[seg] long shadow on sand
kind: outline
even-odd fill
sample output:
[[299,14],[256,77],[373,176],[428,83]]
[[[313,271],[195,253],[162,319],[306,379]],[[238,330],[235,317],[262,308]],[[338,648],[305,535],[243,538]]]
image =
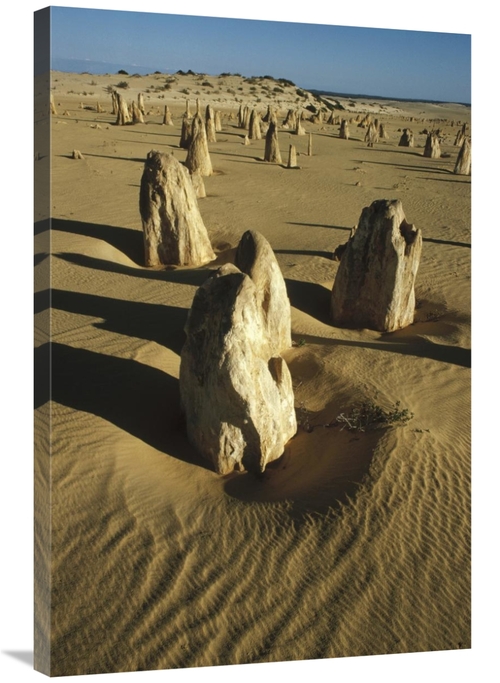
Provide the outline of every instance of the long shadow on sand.
[[329,259],[330,261],[332,258],[332,252],[321,251],[309,250],[295,250],[278,249],[274,250],[275,255],[276,254],[304,255],[307,256],[316,256]]
[[184,342],[184,327],[188,313],[187,309],[163,305],[130,301],[76,292],[54,289],[41,291],[35,295],[35,314],[47,309],[50,305],[54,309],[96,318],[102,318],[103,322],[94,322],[94,327],[115,333],[155,342],[168,348],[179,356]]
[[144,265],[144,246],[142,230],[137,230],[120,227],[76,221],[59,219],[54,218],[51,222],[52,229],[60,231],[94,238],[102,240],[121,251],[137,265]]
[[[135,361],[93,352],[56,343],[51,343],[52,396],[38,396],[38,406],[50,399],[67,407],[99,416],[160,451],[166,453],[186,462],[210,469],[209,462],[201,459],[190,445],[183,431],[180,409],[179,381],[159,370]],[[47,356],[47,349],[41,346],[36,353]]]
[[[410,165],[397,162],[394,163],[370,160],[369,161],[365,160],[355,160],[354,163],[359,163],[361,164],[368,163],[368,165],[385,165],[402,170],[421,172],[425,171],[433,174],[448,175],[453,173],[451,170],[436,166]],[[413,156],[417,156],[423,160],[427,158],[417,154]]]
[[210,275],[218,266],[214,264],[214,269],[204,268],[194,269],[182,268],[174,269],[156,270],[145,268],[137,268],[106,260],[75,253],[63,253],[54,254],[56,257],[75,265],[92,269],[115,273],[143,279],[149,279],[180,284],[192,285],[197,287],[201,286]]
[[285,279],[286,286],[288,295],[292,306],[315,318],[324,324],[331,325],[328,315],[330,307],[331,292],[320,284],[309,282],[289,279]]
[[437,244],[441,244],[460,247],[471,248],[471,244],[469,243],[459,242],[448,240],[442,240],[434,238],[425,238],[424,236],[423,240],[424,242],[428,242]]
[[471,368],[471,350],[465,348],[432,342],[416,335],[403,340],[399,339],[391,340],[386,334],[380,342],[364,342],[348,340],[332,339],[307,335],[300,336],[307,343],[336,346],[347,346],[415,356],[452,364],[467,368]]
[[335,226],[336,225],[320,224],[313,223],[297,222],[287,221],[287,224],[292,225],[296,225],[308,227],[317,227],[345,231],[349,232],[353,229],[351,227]]
[[[99,158],[110,159],[118,161],[130,161],[144,164],[146,160],[145,157],[138,158],[130,157],[123,157],[110,155],[98,154],[94,154],[82,152],[85,157],[92,157]],[[60,155],[67,158],[72,158],[71,156],[65,155]],[[126,142],[131,142],[130,140]]]

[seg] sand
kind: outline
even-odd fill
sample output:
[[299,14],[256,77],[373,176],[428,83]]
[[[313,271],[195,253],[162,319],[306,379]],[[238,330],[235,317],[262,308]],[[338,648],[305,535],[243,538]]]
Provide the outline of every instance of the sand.
[[[364,130],[350,123],[351,140],[339,140],[337,125],[303,123],[313,135],[313,156],[307,156],[308,137],[279,128],[283,166],[263,162],[265,140],[243,144],[245,131],[237,128],[235,95],[265,111],[268,101],[280,103],[281,122],[297,96],[293,86],[276,93],[234,78],[184,76],[164,92],[165,76],[100,76],[55,73],[51,73],[57,114],[51,117],[52,232],[39,214],[35,242],[37,273],[51,275],[53,362],[52,402],[39,395],[36,440],[40,453],[46,445],[49,413],[52,427],[51,472],[36,460],[36,482],[51,481],[51,619],[36,621],[36,643],[51,626],[51,675],[109,672],[470,648],[470,177],[452,174],[459,148],[453,145],[459,122],[470,122],[470,108],[458,105],[355,100],[349,116],[371,112],[384,122],[390,138],[367,149]],[[284,354],[292,373],[300,428],[280,459],[268,467],[262,480],[243,473],[220,477],[189,444],[180,420],[178,376],[184,324],[196,289],[218,265],[232,260],[240,236],[249,228],[263,232],[275,251],[291,298],[294,347]],[[363,208],[376,199],[401,199],[407,220],[423,230],[424,245],[416,286],[416,323],[393,334],[335,328],[329,320],[329,297],[338,266],[331,253],[347,239]],[[187,152],[179,148],[181,116],[185,109],[186,87],[193,112],[196,96],[224,112],[223,129],[209,147],[215,174],[205,180],[207,196],[198,202],[218,260],[202,268],[145,269],[139,206],[139,186],[146,154],[153,148],[172,153],[183,162]],[[406,426],[360,434],[325,426],[362,399],[388,407],[398,401],[414,415]],[[146,124],[115,127],[107,86],[128,80],[127,100],[146,94]],[[49,300],[46,281],[40,278],[35,321],[38,360],[45,358]],[[425,130],[438,125],[445,137],[440,160],[424,158]],[[404,126],[415,131],[415,148],[397,147]],[[297,145],[299,169],[285,169],[289,144]],[[161,126],[164,104],[171,108],[175,126]],[[48,164],[49,149],[40,149],[37,164]],[[84,159],[71,158],[76,148]]]

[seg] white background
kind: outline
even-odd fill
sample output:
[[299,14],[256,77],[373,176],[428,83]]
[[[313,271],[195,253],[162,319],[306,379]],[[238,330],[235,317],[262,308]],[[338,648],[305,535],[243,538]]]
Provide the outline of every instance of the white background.
[[[495,205],[500,189],[498,179],[499,133],[498,128],[499,98],[492,88],[499,88],[498,20],[485,12],[486,2],[464,3],[423,0],[413,3],[390,0],[358,0],[348,3],[328,2],[328,8],[305,2],[296,7],[289,1],[271,4],[264,0],[242,3],[214,0],[175,4],[146,0],[135,6],[131,1],[83,2],[61,2],[63,6],[145,11],[392,28],[461,33],[472,33],[474,162],[473,201],[473,338],[474,342],[473,399],[473,643],[471,651],[398,655],[152,672],[100,675],[87,678],[93,680],[142,682],[162,680],[184,683],[263,680],[314,681],[338,680],[431,683],[489,681],[498,677],[499,625],[498,575],[499,469],[500,450],[497,434],[499,403],[495,390],[499,378],[496,342],[498,326],[498,249],[499,213]],[[1,69],[2,96],[0,139],[1,202],[0,295],[0,426],[1,544],[0,567],[0,677],[9,683],[43,680],[19,654],[33,650],[33,432],[32,428],[33,382],[33,236],[33,133],[33,12],[44,4],[18,1],[5,4],[2,14]],[[81,676],[62,679],[84,681]]]

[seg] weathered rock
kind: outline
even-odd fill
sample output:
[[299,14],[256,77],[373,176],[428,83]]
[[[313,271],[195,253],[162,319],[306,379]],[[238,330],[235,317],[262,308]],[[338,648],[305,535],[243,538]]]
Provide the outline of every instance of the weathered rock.
[[171,113],[169,109],[168,105],[165,105],[164,110],[164,116],[163,118],[162,125],[174,126]]
[[155,150],[148,153],[141,181],[139,206],[142,220],[145,250],[145,262],[147,266],[168,265],[185,265],[196,266],[209,262],[215,258],[204,222],[199,211],[195,190],[187,169],[172,155],[163,154]]
[[221,114],[219,110],[215,110],[215,128],[216,132],[221,132],[222,130],[222,125]]
[[251,111],[249,122],[249,130],[248,135],[249,139],[253,139],[260,140],[262,137],[260,126],[260,115],[255,109]]
[[458,155],[456,163],[454,169],[454,174],[467,175],[471,175],[471,146],[469,138],[465,137],[462,146]]
[[296,113],[293,109],[289,109],[287,113],[286,117],[282,125],[283,128],[288,128],[295,129],[296,125]]
[[213,170],[211,160],[208,148],[207,136],[204,122],[199,114],[196,114],[192,122],[191,141],[189,147],[185,164],[191,173],[197,171],[204,177],[212,176]]
[[309,133],[308,144],[307,156],[312,156],[312,133]]
[[297,156],[296,149],[294,145],[290,145],[289,148],[289,154],[287,168],[297,168]]
[[419,264],[422,246],[422,231],[407,223],[400,200],[378,200],[363,210],[357,227],[348,243],[342,256],[333,287],[331,302],[331,312],[334,323],[340,326],[371,329],[388,332],[410,325],[414,321],[415,303],[414,284]]
[[252,279],[230,263],[215,272],[196,292],[185,328],[186,341],[182,350],[179,379],[182,411],[185,417],[188,437],[200,454],[212,462],[218,474],[226,474],[236,470],[245,470],[256,473],[263,472],[267,464],[281,456],[288,441],[296,432],[293,389],[289,370],[283,358],[271,353],[263,325],[256,287]]
[[217,142],[216,134],[215,121],[215,115],[213,109],[211,105],[207,105],[205,115],[206,134],[207,138],[207,142]]
[[262,118],[262,121],[265,123],[270,123],[271,121],[273,112],[272,108],[270,104],[268,104],[267,110],[265,114]]
[[260,232],[248,230],[244,233],[239,243],[235,257],[235,266],[251,277],[257,289],[257,298],[263,318],[264,328],[267,334],[272,354],[280,353],[291,346],[291,309],[283,276],[272,248],[267,239]]
[[302,125],[302,118],[299,112],[296,117],[296,123],[295,134],[298,135],[304,135],[307,133]]
[[243,128],[247,130],[249,129],[250,120],[251,112],[252,111],[249,106],[245,106],[243,114]]
[[51,91],[50,96],[50,113],[53,115],[57,115],[57,111],[55,105],[53,93]]
[[206,197],[206,191],[203,179],[199,172],[196,171],[190,175],[193,185],[195,192],[197,198],[202,198]]
[[132,100],[131,107],[132,124],[140,123],[144,123],[144,118],[142,113],[139,107],[134,100],[133,102]]
[[131,122],[131,118],[127,104],[123,96],[119,92],[115,91],[116,104],[117,108],[117,114],[116,125],[125,125]]
[[281,164],[282,162],[279,146],[277,127],[277,125],[273,119],[269,124],[269,128],[266,134],[264,158],[264,161]]
[[72,158],[75,159],[82,159],[84,158],[82,154],[79,150],[75,149],[72,153]]
[[144,115],[146,114],[144,102],[144,97],[142,93],[139,93],[138,96],[138,100],[137,105],[140,112]]
[[374,122],[370,122],[365,137],[365,141],[368,147],[373,147],[375,143],[379,142],[379,133],[378,126]]
[[439,140],[438,135],[434,132],[430,132],[427,136],[426,143],[423,154],[424,157],[433,158],[441,158],[441,152]]
[[184,149],[188,149],[191,143],[192,137],[192,119],[185,113],[182,118],[181,131],[181,136],[179,146]]
[[399,141],[398,146],[409,147],[414,147],[414,137],[413,133],[410,129],[406,128],[405,127]]
[[384,124],[382,123],[380,123],[379,130],[379,135],[380,139],[388,139],[389,137],[386,129]]
[[462,146],[466,136],[467,129],[467,125],[465,122],[462,127],[458,132],[455,139],[454,144],[456,146]]
[[339,138],[348,140],[350,134],[348,124],[346,119],[342,119],[340,126],[339,134]]
[[358,127],[363,128],[367,128],[372,122],[372,117],[370,114],[366,114],[361,120],[358,124]]

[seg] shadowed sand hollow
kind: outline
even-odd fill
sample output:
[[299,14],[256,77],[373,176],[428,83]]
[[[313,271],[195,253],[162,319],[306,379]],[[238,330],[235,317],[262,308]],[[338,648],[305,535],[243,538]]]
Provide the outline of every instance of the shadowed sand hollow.
[[[222,129],[209,147],[214,173],[205,179],[206,195],[198,204],[217,259],[204,267],[145,268],[138,200],[144,161],[151,148],[171,153],[183,164],[187,151],[178,146],[185,105],[182,78],[165,100],[145,99],[145,123],[115,127],[110,103],[100,98],[103,113],[79,108],[80,93],[88,76],[59,73],[54,95],[57,114],[52,115],[53,220],[51,238],[52,296],[44,288],[36,293],[36,322],[40,330],[52,305],[53,346],[52,443],[52,675],[92,673],[470,648],[470,176],[455,175],[457,121],[470,121],[470,109],[451,104],[391,103],[376,113],[390,136],[368,148],[362,130],[353,122],[349,141],[339,138],[339,125],[301,121],[307,133],[314,133],[314,156],[307,156],[307,137],[279,128],[281,149],[296,145],[299,169],[292,173],[282,164],[263,164],[265,138],[244,146],[234,98],[219,103],[203,92],[200,103],[222,110]],[[259,477],[247,474],[217,475],[187,441],[179,409],[179,365],[187,314],[196,291],[214,269],[234,259],[235,248],[245,230],[259,230],[273,247],[286,283],[292,309],[292,348],[283,353],[292,375],[299,428],[282,455]],[[408,221],[423,231],[423,250],[416,282],[417,309],[414,324],[393,333],[337,328],[329,321],[330,297],[338,263],[331,258],[335,248],[346,242],[363,209],[378,198],[401,199]],[[365,399],[388,407],[398,401],[415,415],[405,427],[360,433],[329,426],[340,412]],[[446,137],[439,160],[423,157],[425,119],[438,119]],[[47,221],[36,223],[37,268],[47,268]],[[401,129],[415,130],[415,148],[398,147]],[[47,343],[40,332],[36,354],[41,364],[48,359]],[[136,97],[150,76],[133,80],[130,97]],[[36,394],[40,415],[46,415],[48,396]],[[172,114],[173,126],[162,126],[165,103]],[[283,100],[279,122],[296,103]],[[45,439],[40,418],[36,441],[41,448]],[[43,481],[49,474],[40,466],[35,476]],[[111,77],[94,76],[104,88]],[[73,149],[81,150],[83,159],[71,159]]]

